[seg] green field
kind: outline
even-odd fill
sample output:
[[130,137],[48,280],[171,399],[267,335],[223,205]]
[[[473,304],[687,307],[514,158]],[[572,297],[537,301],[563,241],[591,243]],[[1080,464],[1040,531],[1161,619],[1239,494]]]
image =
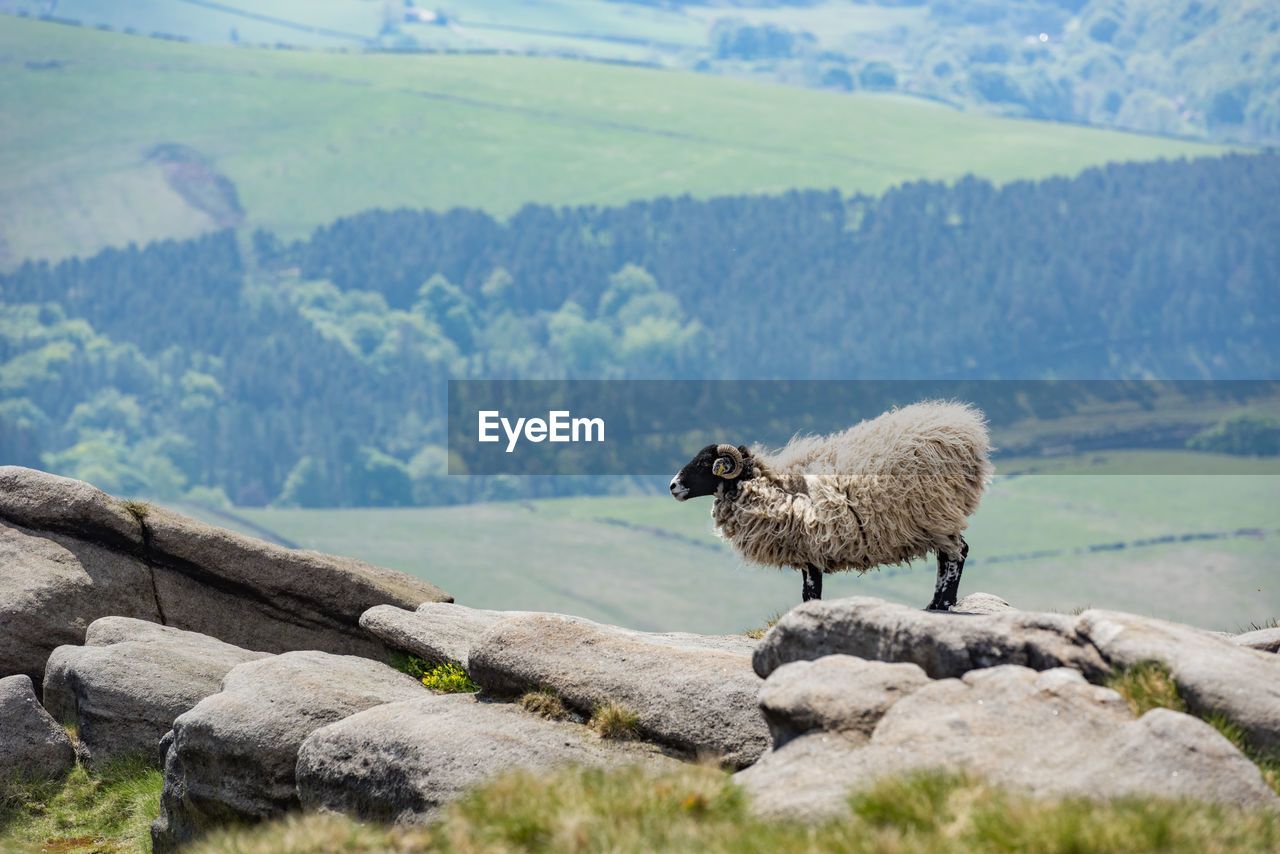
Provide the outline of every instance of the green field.
[[910,178],[953,179],[971,172],[999,181],[1073,172],[1107,161],[1218,154],[1223,147],[1067,125],[997,118],[961,112],[902,96],[829,93],[680,72],[534,57],[478,55],[405,55],[271,50],[195,45],[0,15],[0,50],[7,71],[0,79],[0,108],[9,118],[0,133],[0,269],[26,258],[90,253],[104,246],[191,235],[214,226],[209,216],[185,202],[146,154],[162,142],[190,146],[235,184],[248,228],[265,227],[291,239],[337,217],[374,207],[479,207],[506,216],[528,202],[613,204],[660,195],[758,193],[812,187],[876,193]]
[[[431,580],[452,593],[460,603],[479,607],[559,611],[637,628],[715,633],[743,631],[800,602],[798,573],[745,566],[711,532],[709,499],[680,504],[665,497],[593,497],[439,508],[347,510],[241,509],[235,513],[303,546],[355,556]],[[1063,470],[1088,473],[1002,476],[993,484],[966,535],[972,549],[961,592],[987,591],[1026,609],[1067,611],[1087,605],[1153,615],[1231,632],[1280,616],[1280,519],[1280,462],[1218,458],[1219,472],[1232,462],[1264,474],[1215,475],[1105,474],[1121,462],[1125,471],[1173,464],[1186,471],[1188,454],[1104,454],[1104,462]],[[923,607],[932,594],[933,567],[919,562],[911,567],[827,577],[825,598],[867,594]],[[179,508],[224,526],[228,520],[188,506]],[[1205,534],[1227,534],[1217,539],[1181,538]],[[1140,542],[1170,537],[1174,541],[1150,544]]]

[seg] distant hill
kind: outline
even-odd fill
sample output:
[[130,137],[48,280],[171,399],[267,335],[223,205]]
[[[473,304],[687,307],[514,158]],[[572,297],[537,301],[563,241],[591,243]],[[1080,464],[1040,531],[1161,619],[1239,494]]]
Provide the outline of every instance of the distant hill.
[[993,114],[1038,117],[1156,133],[1255,144],[1280,143],[1280,4],[1261,0],[793,0],[468,0],[464,5],[422,0],[169,0],[115,0],[9,0],[5,8],[119,30],[212,44],[427,51],[492,51],[639,63],[822,89],[910,93]]
[[874,194],[913,178],[953,180],[970,173],[997,181],[1071,174],[1104,162],[1221,153],[1222,147],[1059,124],[991,118],[896,95],[820,92],[682,72],[518,56],[353,54],[206,46],[3,16],[0,37],[6,72],[0,79],[0,111],[13,118],[0,129],[0,269],[11,269],[27,257],[56,259],[129,243],[196,235],[223,224],[263,227],[289,240],[337,217],[376,207],[479,208],[503,217],[526,204],[614,204],[660,196],[776,193],[792,188],[833,188]]

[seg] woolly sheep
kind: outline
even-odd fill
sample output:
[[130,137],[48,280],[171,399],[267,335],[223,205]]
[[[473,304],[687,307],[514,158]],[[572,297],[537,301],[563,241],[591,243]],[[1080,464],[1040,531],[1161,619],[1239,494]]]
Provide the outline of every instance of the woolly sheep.
[[935,551],[938,565],[937,580],[929,610],[948,610],[955,602],[968,546],[961,534],[980,500],[992,471],[988,433],[982,412],[967,404],[941,401],[927,401],[896,409],[827,437],[797,437],[777,452],[724,444],[706,446],[671,480],[670,491],[678,501],[714,494],[712,516],[718,533],[749,561],[765,565],[797,568],[803,572],[802,600],[820,599],[823,574],[902,563]]

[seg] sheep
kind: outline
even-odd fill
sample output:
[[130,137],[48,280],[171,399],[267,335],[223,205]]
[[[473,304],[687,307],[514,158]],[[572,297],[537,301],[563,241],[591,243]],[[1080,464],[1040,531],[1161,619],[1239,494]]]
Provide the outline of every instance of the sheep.
[[677,501],[714,494],[712,515],[718,534],[751,563],[800,569],[803,575],[802,600],[821,599],[823,574],[898,564],[936,552],[938,569],[934,595],[926,610],[948,610],[955,604],[968,546],[961,534],[978,505],[992,472],[988,432],[983,413],[966,403],[927,401],[892,410],[828,437],[798,436],[777,452],[726,444],[707,445],[670,482],[670,491]]

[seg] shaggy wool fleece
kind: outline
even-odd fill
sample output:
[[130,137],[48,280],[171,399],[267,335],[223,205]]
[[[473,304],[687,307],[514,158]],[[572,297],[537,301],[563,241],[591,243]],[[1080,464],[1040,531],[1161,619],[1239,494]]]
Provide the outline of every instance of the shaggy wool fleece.
[[877,565],[901,563],[940,549],[954,554],[968,518],[977,508],[991,474],[989,436],[982,412],[967,404],[931,400],[899,408],[827,437],[798,437],[776,452],[751,449],[759,474],[740,483],[735,496],[718,495],[711,512],[719,534],[750,561],[771,566],[798,567],[811,563],[827,572],[864,571]]

